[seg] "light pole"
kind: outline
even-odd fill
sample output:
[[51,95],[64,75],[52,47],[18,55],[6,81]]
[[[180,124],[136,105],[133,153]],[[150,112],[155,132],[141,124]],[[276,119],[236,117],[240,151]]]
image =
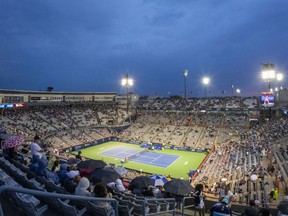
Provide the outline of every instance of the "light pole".
[[184,70],[183,74],[184,78],[184,97],[186,101],[186,89],[187,91],[186,86],[186,81],[188,74],[188,70],[186,70],[188,69]]
[[128,91],[129,87],[133,86],[133,79],[129,78],[128,72],[123,79],[122,77],[121,84],[121,85],[126,87],[127,104],[126,109],[126,111],[128,116],[129,105],[129,101],[128,97],[129,93]]
[[210,82],[210,78],[208,77],[203,77],[202,82],[204,84],[205,88],[205,99],[207,96],[207,86]]

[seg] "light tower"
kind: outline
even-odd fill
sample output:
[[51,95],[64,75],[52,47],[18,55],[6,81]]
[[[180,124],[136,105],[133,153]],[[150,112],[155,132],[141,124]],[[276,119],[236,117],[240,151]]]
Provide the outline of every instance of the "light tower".
[[276,77],[275,69],[274,68],[274,64],[268,63],[264,64],[261,65],[263,65],[262,70],[262,79],[266,82],[268,82],[268,91],[272,90],[271,89],[271,81],[275,79]]
[[210,82],[210,78],[206,76],[204,78],[203,76],[202,82],[205,88],[205,99],[207,96],[207,86],[208,86]]
[[184,78],[184,97],[186,101],[186,91],[187,93],[186,85],[186,81],[188,74],[188,70],[186,70],[188,69],[184,70],[183,74]]
[[127,104],[126,109],[127,114],[128,116],[129,104],[129,87],[133,86],[133,82],[134,83],[132,78],[129,78],[128,72],[123,79],[122,77],[121,84],[121,85],[126,87]]

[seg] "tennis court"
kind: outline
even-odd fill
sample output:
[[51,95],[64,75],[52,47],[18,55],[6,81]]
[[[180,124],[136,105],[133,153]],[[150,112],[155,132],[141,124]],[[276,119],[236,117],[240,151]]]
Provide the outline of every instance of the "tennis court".
[[[181,178],[188,179],[188,174],[189,170],[196,170],[206,156],[206,153],[202,153],[169,149],[164,149],[161,151],[156,150],[142,154],[143,149],[138,145],[125,143],[121,142],[112,141],[104,143],[89,147],[81,150],[83,156],[87,158],[103,160],[108,164],[113,164],[117,166],[121,165],[129,169],[136,170],[144,172],[165,175],[170,175],[175,178]],[[123,164],[120,160],[130,155],[130,160],[128,160],[128,163]],[[76,150],[73,154],[77,154]],[[137,156],[138,152],[140,154]]]
[[170,166],[173,162],[177,160],[180,156],[175,155],[158,153],[154,152],[151,152],[147,150],[130,148],[122,147],[116,147],[99,153],[102,155],[119,158],[122,159],[129,158],[129,161],[131,161],[150,165],[155,166],[166,168]]

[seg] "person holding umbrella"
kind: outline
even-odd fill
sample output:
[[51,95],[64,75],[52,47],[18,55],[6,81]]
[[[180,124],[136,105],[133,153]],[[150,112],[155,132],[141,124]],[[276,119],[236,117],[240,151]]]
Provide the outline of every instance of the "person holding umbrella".
[[8,138],[4,141],[4,146],[3,144],[4,149],[6,149],[8,156],[9,159],[20,160],[24,160],[23,156],[22,158],[18,157],[17,150],[20,145],[24,142],[24,139],[22,137],[15,135]]

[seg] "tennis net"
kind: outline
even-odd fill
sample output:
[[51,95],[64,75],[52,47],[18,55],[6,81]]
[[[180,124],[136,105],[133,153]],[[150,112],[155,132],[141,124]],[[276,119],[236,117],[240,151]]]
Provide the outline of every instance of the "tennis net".
[[145,149],[144,150],[137,152],[136,153],[129,156],[128,155],[128,160],[132,160],[137,158],[144,153],[148,151],[149,150]]

